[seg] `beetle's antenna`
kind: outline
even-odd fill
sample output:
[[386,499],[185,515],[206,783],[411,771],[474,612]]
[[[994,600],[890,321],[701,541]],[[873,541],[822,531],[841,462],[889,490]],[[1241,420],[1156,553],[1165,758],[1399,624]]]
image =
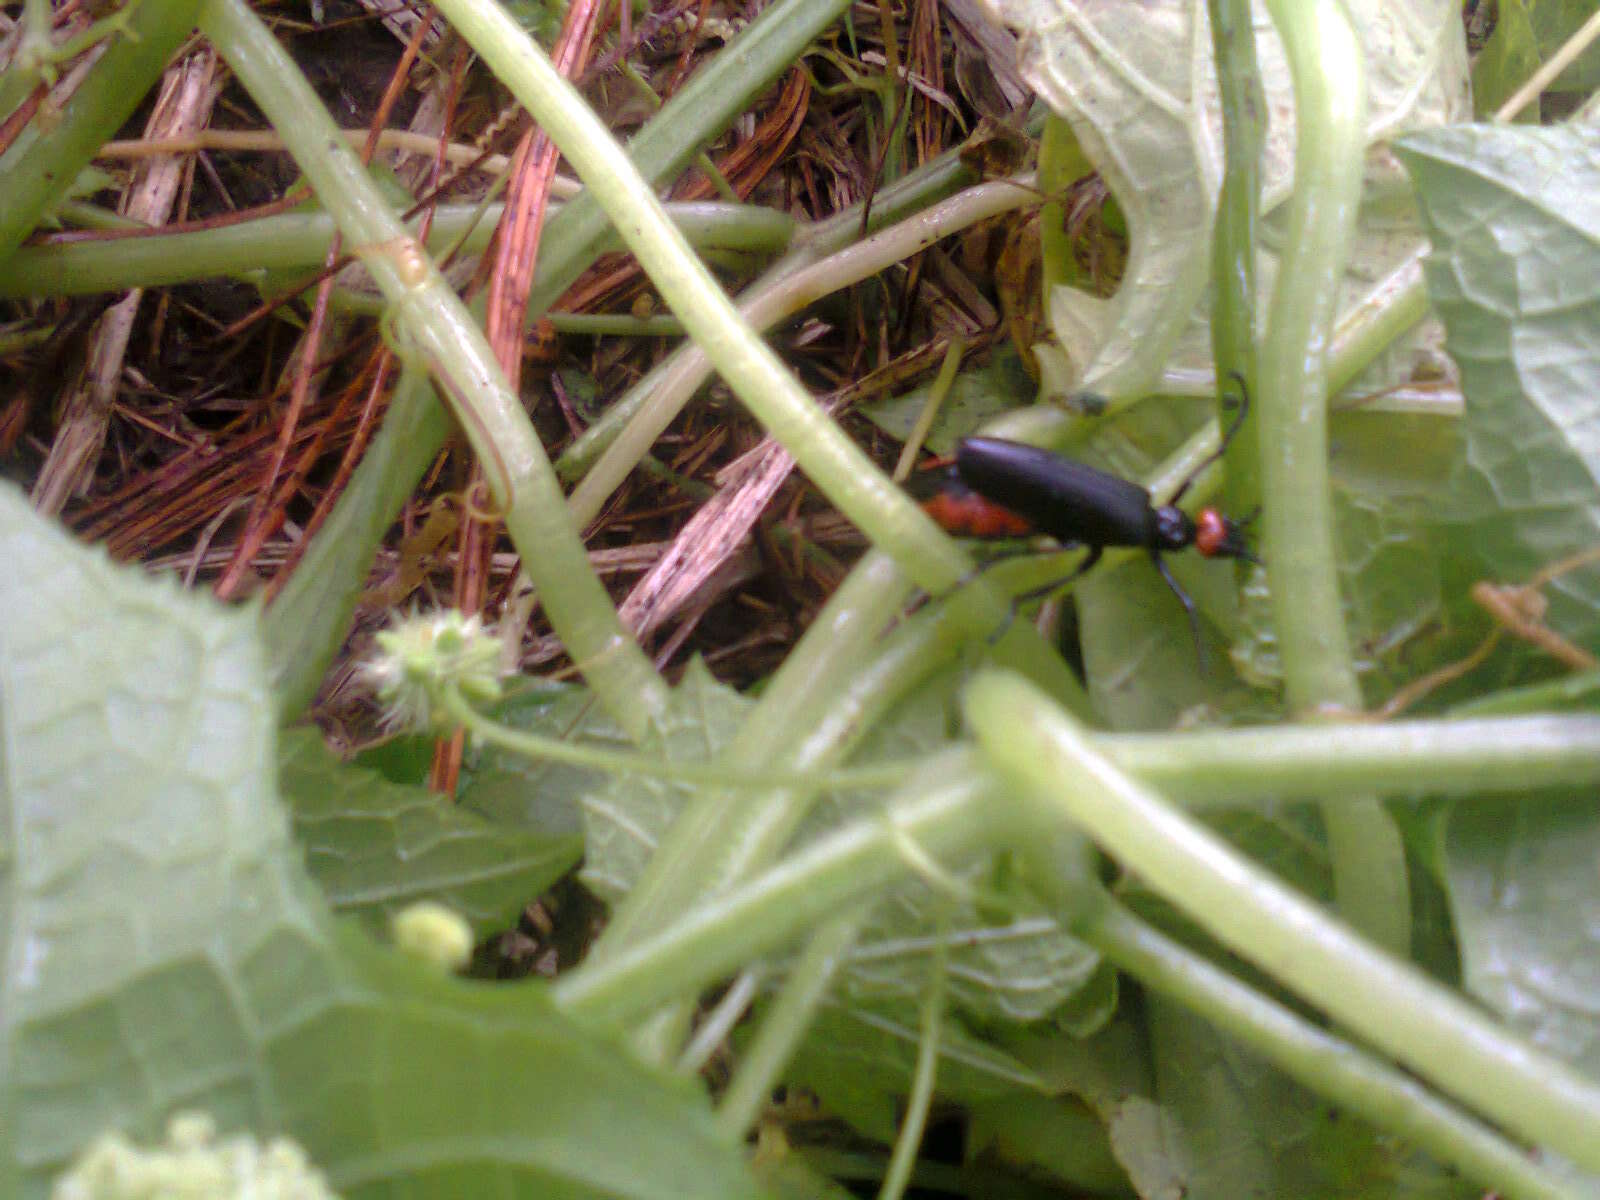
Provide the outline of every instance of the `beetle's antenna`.
[[1229,373],[1229,378],[1238,384],[1239,400],[1236,415],[1224,433],[1217,449],[1196,465],[1168,500],[1168,504],[1176,504],[1204,470],[1222,458],[1234,438],[1242,427],[1247,415],[1249,406],[1249,396],[1245,378],[1241,372],[1234,370]]

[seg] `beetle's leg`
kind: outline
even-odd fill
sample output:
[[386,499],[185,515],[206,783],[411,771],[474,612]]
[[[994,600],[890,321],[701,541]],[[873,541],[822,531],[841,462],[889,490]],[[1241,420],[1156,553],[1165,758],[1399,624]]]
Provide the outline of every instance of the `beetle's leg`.
[[1150,556],[1155,567],[1184,608],[1190,627],[1200,669],[1202,675],[1209,675],[1209,664],[1196,607],[1192,599],[1184,590],[1171,573],[1160,553],[1153,550]]
[[[945,600],[995,566],[1018,558],[1038,556],[1041,552],[1037,545],[1024,545],[1001,549],[984,559],[965,573],[950,587],[936,596],[927,596],[929,600]],[[1044,553],[1056,553],[1053,549]]]
[[1104,551],[1104,546],[1095,545],[1088,548],[1088,552],[1071,574],[1056,579],[1045,585],[1020,593],[1012,598],[1007,617],[998,628],[987,640],[990,645],[996,644],[1006,633],[1015,619],[1020,606],[1033,600],[1047,597],[1077,579],[1095,566]]
[[1088,552],[1072,572],[1043,585],[1018,594],[1012,600],[1013,609],[1030,601],[1046,597],[1085,574],[1097,564],[1105,547],[1096,545],[1088,547]]

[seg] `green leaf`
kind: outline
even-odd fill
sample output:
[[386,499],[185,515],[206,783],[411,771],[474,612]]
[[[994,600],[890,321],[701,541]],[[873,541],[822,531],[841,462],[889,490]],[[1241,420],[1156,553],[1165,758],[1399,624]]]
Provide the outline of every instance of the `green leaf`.
[[[898,1129],[899,1103],[909,1088],[921,1036],[915,1012],[879,1010],[868,1006],[827,1003],[820,1009],[785,1074],[786,1080],[813,1089],[826,1107],[864,1135],[886,1142],[892,1142]],[[957,1021],[947,1020],[940,1035],[937,1087],[940,1097],[959,1104],[998,1099],[1020,1092],[1038,1094],[1044,1089],[1040,1078],[1006,1052],[971,1035]]]
[[[1472,73],[1475,102],[1481,115],[1490,115],[1563,46],[1595,12],[1593,0],[1498,0],[1498,14],[1493,34],[1475,60]],[[1600,46],[1592,44],[1549,85],[1545,92],[1587,92],[1600,84]],[[1520,119],[1538,124],[1541,107],[1536,101],[1525,108]]]
[[[996,351],[990,360],[958,373],[924,442],[927,448],[940,455],[953,453],[957,440],[976,432],[985,421],[1017,405],[1037,391],[1016,350],[1008,345]],[[888,435],[905,442],[925,406],[932,387],[932,382],[899,395],[862,405],[858,410]]]
[[[468,745],[464,754],[458,803],[500,824],[536,830],[548,836],[582,832],[582,798],[609,781],[604,771],[535,760],[494,747]],[[495,719],[518,730],[593,744],[598,748],[633,753],[638,749],[633,741],[596,703],[586,687],[529,680],[525,686],[488,710]],[[431,743],[420,760],[424,775],[431,755]]]
[[1600,1077],[1600,886],[1600,810],[1592,795],[1532,795],[1500,800],[1479,799],[1456,805],[1448,819],[1445,846],[1446,876],[1466,987],[1532,1042]]
[[1146,998],[1155,1075],[1154,1110],[1132,1111],[1113,1135],[1118,1154],[1137,1180],[1168,1179],[1158,1192],[1141,1187],[1141,1195],[1167,1195],[1192,1200],[1234,1200],[1242,1196],[1403,1196],[1410,1200],[1479,1197],[1483,1191],[1362,1120],[1333,1108],[1205,1021],[1163,998]]
[[[942,882],[910,881],[882,899],[869,915],[841,972],[839,996],[877,1012],[891,1012],[915,1028],[918,1006],[927,986],[928,958],[943,941],[950,1006],[979,1021],[1027,1022],[1054,1013],[1086,1033],[1106,1022],[1115,1006],[1115,973],[1093,948],[1062,930],[1027,887],[1010,873],[1008,861],[985,854],[971,861],[945,864],[950,873],[974,890],[972,896],[953,896]],[[926,682],[879,726],[857,756],[858,762],[915,760],[946,745],[950,729],[949,692],[961,682],[961,672],[953,670]],[[824,798],[799,835],[802,842],[849,818],[875,811],[881,796],[833,795]]]
[[[584,882],[604,898],[614,901],[633,886],[667,828],[691,795],[688,785],[615,773],[581,798],[588,850],[583,873]],[[699,660],[695,660],[674,692],[671,712],[656,728],[651,742],[639,748],[669,761],[712,762],[733,735],[751,703],[715,680]],[[595,735],[592,727],[585,729],[586,737]]]
[[[969,1155],[991,1140],[1003,1159],[1046,1171],[1076,1188],[1116,1194],[1128,1190],[1127,1164],[1142,1165],[1136,1157],[1124,1158],[1116,1143],[1125,1126],[1141,1108],[1154,1108],[1144,1098],[1151,1089],[1150,1064],[1141,1026],[1121,1015],[1089,1039],[1039,1025],[999,1032],[999,1045],[1040,1076],[1044,1092],[1015,1091],[994,1100],[974,1099],[969,1130]],[[1142,1195],[1161,1194],[1159,1189],[1141,1190]],[[1092,1115],[1098,1126],[1090,1127],[1085,1118]]]
[[439,900],[466,918],[479,938],[506,927],[524,905],[575,866],[582,854],[581,836],[553,836],[499,825],[424,788],[390,783],[377,773],[339,762],[314,730],[291,730],[284,735],[279,757],[279,785],[290,808],[295,836],[305,851],[308,867],[335,911],[359,914],[375,929],[383,929],[388,915],[418,900]]
[[[1448,559],[1458,576],[1446,586],[1461,595],[1478,579],[1520,582],[1548,564],[1600,542],[1600,344],[1593,335],[1600,320],[1600,131],[1574,127],[1542,129],[1475,127],[1414,134],[1397,147],[1413,178],[1433,247],[1426,269],[1430,292],[1447,328],[1449,350],[1459,366],[1467,402],[1466,449],[1442,506],[1453,528]],[[1591,564],[1545,589],[1550,604],[1544,623],[1582,646],[1600,641],[1600,569]]]
[[[1541,65],[1542,59],[1532,19],[1533,4],[1528,0],[1499,0],[1495,26],[1492,35],[1473,61],[1472,78],[1475,109],[1480,117],[1489,118]],[[1518,119],[1537,125],[1540,106],[1535,102],[1524,108]]]
[[1076,1192],[1114,1195],[1128,1192],[1129,1179],[1114,1155],[1106,1128],[1095,1113],[1079,1101],[1018,1091],[974,1108],[968,1128],[968,1153],[983,1150],[1009,1162],[1044,1171]]
[[20,493],[0,485],[0,818],[0,952],[0,1195],[40,1197],[69,1156],[110,1127],[150,1140],[175,1110],[209,1111],[222,1129],[291,1134],[346,1197],[519,1195],[746,1196],[758,1193],[739,1156],[715,1131],[703,1095],[691,1084],[646,1071],[619,1049],[554,1012],[540,987],[473,984],[434,974],[336,924],[305,872],[276,791],[272,711],[254,609],[228,609],[108,560],[34,514]]

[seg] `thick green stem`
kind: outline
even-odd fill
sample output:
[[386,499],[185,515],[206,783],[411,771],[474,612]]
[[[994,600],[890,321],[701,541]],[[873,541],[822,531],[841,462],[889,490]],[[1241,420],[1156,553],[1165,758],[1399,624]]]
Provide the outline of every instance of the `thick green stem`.
[[1360,794],[1379,790],[1408,795],[1458,794],[1553,787],[1593,787],[1600,783],[1600,717],[1585,715],[1542,715],[1331,726],[1278,726],[1266,729],[1205,730],[1162,734],[1098,734],[1094,746],[1126,771],[1189,806],[1229,805],[1268,799],[1326,799],[1329,805],[1363,802]]
[[[1355,228],[1365,159],[1366,84],[1363,55],[1347,17],[1336,0],[1269,0],[1268,7],[1285,47],[1295,90],[1297,129],[1294,192],[1289,205],[1287,242],[1261,355],[1257,422],[1262,454],[1263,538],[1289,711],[1300,720],[1354,713],[1363,707],[1339,593],[1328,454],[1326,351]],[[1409,884],[1401,837],[1376,798],[1361,804],[1341,804],[1324,812],[1337,906],[1346,919],[1380,944],[1402,956],[1409,952]]]
[[450,417],[437,402],[424,374],[409,368],[403,371],[379,430],[351,476],[343,496],[307,548],[301,563],[262,617],[262,630],[280,723],[286,724],[300,715],[315,696],[327,666],[344,641],[366,580],[374,549],[392,522],[394,513],[417,486],[451,427]]
[[[1228,393],[1232,372],[1244,377],[1246,392],[1253,395],[1256,381],[1256,258],[1260,208],[1260,160],[1265,137],[1266,106],[1257,66],[1251,0],[1211,0],[1208,5],[1223,121],[1226,163],[1214,227],[1212,251],[1214,291],[1211,324],[1213,353],[1220,393]],[[1260,503],[1260,457],[1256,423],[1248,419],[1227,449],[1227,499],[1230,512],[1253,512]]]
[[[873,554],[842,584],[776,674],[733,741],[718,758],[719,766],[761,770],[780,766],[786,771],[821,766],[835,759],[851,741],[847,738],[816,737],[833,697],[857,671],[881,631],[903,602],[907,585],[889,558]],[[780,789],[759,794],[709,788],[694,797],[666,833],[642,876],[615,910],[605,932],[590,952],[590,960],[602,959],[662,925],[679,913],[773,860],[815,798],[817,786],[800,789]]]
[[1435,983],[1414,967],[1376,948],[1118,768],[1096,749],[1081,728],[1021,678],[994,672],[979,677],[967,691],[966,714],[987,756],[1018,795],[1030,801],[1040,829],[1080,828],[1213,937],[1378,1049],[1388,1053],[1442,1090],[1536,1145],[1546,1147],[1590,1170],[1600,1170],[1600,1086],[1519,1038],[1459,995]]
[[1261,395],[1256,406],[1263,448],[1263,480],[1269,501],[1261,518],[1290,711],[1302,718],[1332,709],[1359,710],[1361,699],[1353,671],[1338,586],[1328,463],[1325,349],[1354,231],[1364,160],[1365,83],[1362,56],[1348,22],[1334,0],[1274,0],[1269,6],[1287,50],[1295,85],[1298,136],[1294,195],[1290,203],[1285,265],[1276,283],[1261,361]]
[[128,29],[114,40],[75,91],[55,124],[27,145],[0,158],[0,264],[5,264],[24,238],[33,231],[50,208],[64,197],[92,157],[129,117],[164,69],[169,58],[192,32],[197,6],[196,0],[143,0],[132,14]]
[[[285,213],[245,223],[192,232],[22,247],[13,256],[0,280],[0,297],[73,295],[180,284],[210,277],[265,271],[314,273],[322,268],[335,230],[335,220],[326,212]],[[667,205],[668,212],[693,245],[766,252],[783,251],[795,233],[795,222],[784,214],[757,206],[699,203]],[[441,205],[435,212],[426,248],[436,254],[459,244],[460,253],[475,254],[484,248],[498,223],[502,205]],[[554,271],[541,259],[536,286]],[[568,206],[552,205],[552,221]]]
[[483,334],[421,247],[397,219],[294,63],[242,0],[205,0],[200,9],[201,26],[278,132],[345,239],[391,304],[392,324],[402,357],[426,367],[472,444],[513,541],[536,584],[552,624],[608,711],[632,734],[641,737],[655,715],[665,711],[668,689],[621,624],[566,513],[563,495],[518,397],[510,389]]

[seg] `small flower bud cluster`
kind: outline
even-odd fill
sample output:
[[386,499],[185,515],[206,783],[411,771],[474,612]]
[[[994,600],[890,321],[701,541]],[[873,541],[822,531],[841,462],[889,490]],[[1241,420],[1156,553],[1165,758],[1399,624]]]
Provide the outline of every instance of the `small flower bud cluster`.
[[339,1200],[298,1144],[278,1137],[264,1146],[251,1136],[238,1135],[219,1141],[214,1120],[204,1113],[184,1113],[170,1119],[167,1144],[151,1148],[137,1147],[120,1133],[106,1133],[82,1153],[71,1168],[54,1182],[50,1200],[301,1200]]
[[500,697],[500,643],[477,616],[467,617],[455,609],[430,614],[398,618],[391,628],[376,635],[376,652],[363,669],[365,677],[386,707],[384,723],[391,728],[428,729],[444,688],[453,686],[469,702],[491,701]]

